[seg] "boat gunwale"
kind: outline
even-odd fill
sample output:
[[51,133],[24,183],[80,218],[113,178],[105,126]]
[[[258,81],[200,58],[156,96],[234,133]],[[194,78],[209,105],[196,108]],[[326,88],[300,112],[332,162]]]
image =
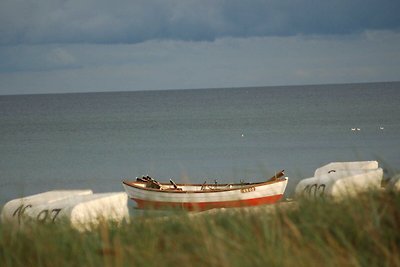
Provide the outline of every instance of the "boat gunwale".
[[[136,184],[144,184],[147,182],[127,181],[122,181],[123,184],[130,187],[141,190],[153,192],[168,193],[214,193],[240,190],[253,187],[259,187],[265,185],[278,183],[283,182],[289,180],[286,176],[272,181],[268,180],[268,181],[240,184],[222,184],[216,185],[219,187],[230,186],[228,185],[237,186],[242,186],[237,188],[215,189],[200,190],[192,191],[188,191],[172,189],[164,189],[164,190],[153,188],[148,188],[135,185]],[[215,186],[214,184],[177,184],[178,188],[180,186]],[[161,183],[161,185],[171,186],[167,183]]]

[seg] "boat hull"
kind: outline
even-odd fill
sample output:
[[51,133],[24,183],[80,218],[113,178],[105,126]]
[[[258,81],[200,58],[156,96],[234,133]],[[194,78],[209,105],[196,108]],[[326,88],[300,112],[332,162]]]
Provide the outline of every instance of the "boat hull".
[[[209,190],[180,191],[172,190],[160,190],[144,188],[143,186],[138,186],[138,183],[134,183],[124,182],[123,185],[129,197],[137,203],[137,208],[142,209],[183,209],[191,211],[198,210],[205,210],[215,208],[225,208],[238,207],[255,206],[268,204],[272,204],[280,200],[283,196],[288,181],[287,177],[273,182],[258,183],[245,185],[237,185],[227,189]],[[185,185],[178,186],[185,188]]]

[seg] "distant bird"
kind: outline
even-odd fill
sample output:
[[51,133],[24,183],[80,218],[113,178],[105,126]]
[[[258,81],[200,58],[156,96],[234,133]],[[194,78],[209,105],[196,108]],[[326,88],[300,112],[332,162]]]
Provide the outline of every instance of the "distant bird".
[[355,131],[357,129],[355,128],[351,128],[351,131]]
[[362,129],[358,128],[355,130],[359,131]]
[[244,137],[244,134],[241,134],[241,137]]
[[384,127],[380,126],[380,130],[384,130]]

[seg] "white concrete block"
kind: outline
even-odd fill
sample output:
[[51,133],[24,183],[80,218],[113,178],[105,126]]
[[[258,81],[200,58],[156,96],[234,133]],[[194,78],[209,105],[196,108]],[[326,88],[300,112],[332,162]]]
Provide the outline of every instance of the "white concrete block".
[[49,203],[58,201],[75,196],[85,195],[89,195],[93,194],[92,190],[57,190],[53,191],[50,191],[29,196],[12,200],[6,203],[3,208],[1,214],[1,218],[2,222],[20,222],[20,219],[26,210],[36,206]]
[[336,199],[342,198],[344,196],[353,196],[361,192],[365,192],[371,189],[380,189],[383,176],[383,170],[377,166],[377,162],[370,161],[368,162],[337,162],[328,164],[316,170],[314,177],[304,179],[299,182],[295,189],[295,193],[296,197],[307,197],[313,199],[321,197],[328,197]]
[[[13,200],[7,203],[2,212],[2,220],[19,225],[23,225],[28,222],[41,223],[56,223],[62,221],[69,222],[74,227],[79,230],[88,230],[97,225],[102,221],[112,221],[119,223],[125,220],[129,220],[129,212],[127,203],[128,199],[127,194],[123,192],[103,193],[93,194],[91,190],[81,190],[77,191],[73,191],[69,194],[64,191],[56,191],[48,192],[20,199]],[[58,194],[54,192],[65,192],[62,194]],[[14,205],[16,203],[21,205]]]
[[40,205],[25,211],[25,215],[33,221],[55,223],[62,220],[66,220],[70,222],[72,226],[80,230],[90,230],[93,226],[97,226],[102,221],[112,221],[118,223],[129,219],[129,212],[127,204],[128,198],[126,192],[117,192],[115,193],[103,193],[88,195],[76,196],[66,199],[46,204]]

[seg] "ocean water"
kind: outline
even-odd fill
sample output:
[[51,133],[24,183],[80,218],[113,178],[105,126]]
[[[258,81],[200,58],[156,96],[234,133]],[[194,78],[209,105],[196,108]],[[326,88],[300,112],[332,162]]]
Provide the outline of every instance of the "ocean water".
[[[161,181],[167,181],[171,178],[177,182],[212,182],[231,183],[241,181],[261,181],[284,168],[290,179],[286,194],[290,197],[298,180],[312,176],[315,169],[324,164],[335,161],[377,160],[387,171],[386,175],[396,172],[400,165],[400,82],[386,83],[245,88],[103,93],[0,96],[0,205],[13,198],[56,189],[92,189],[96,192],[124,191],[120,181],[147,174]],[[352,132],[351,128],[361,128]]]

